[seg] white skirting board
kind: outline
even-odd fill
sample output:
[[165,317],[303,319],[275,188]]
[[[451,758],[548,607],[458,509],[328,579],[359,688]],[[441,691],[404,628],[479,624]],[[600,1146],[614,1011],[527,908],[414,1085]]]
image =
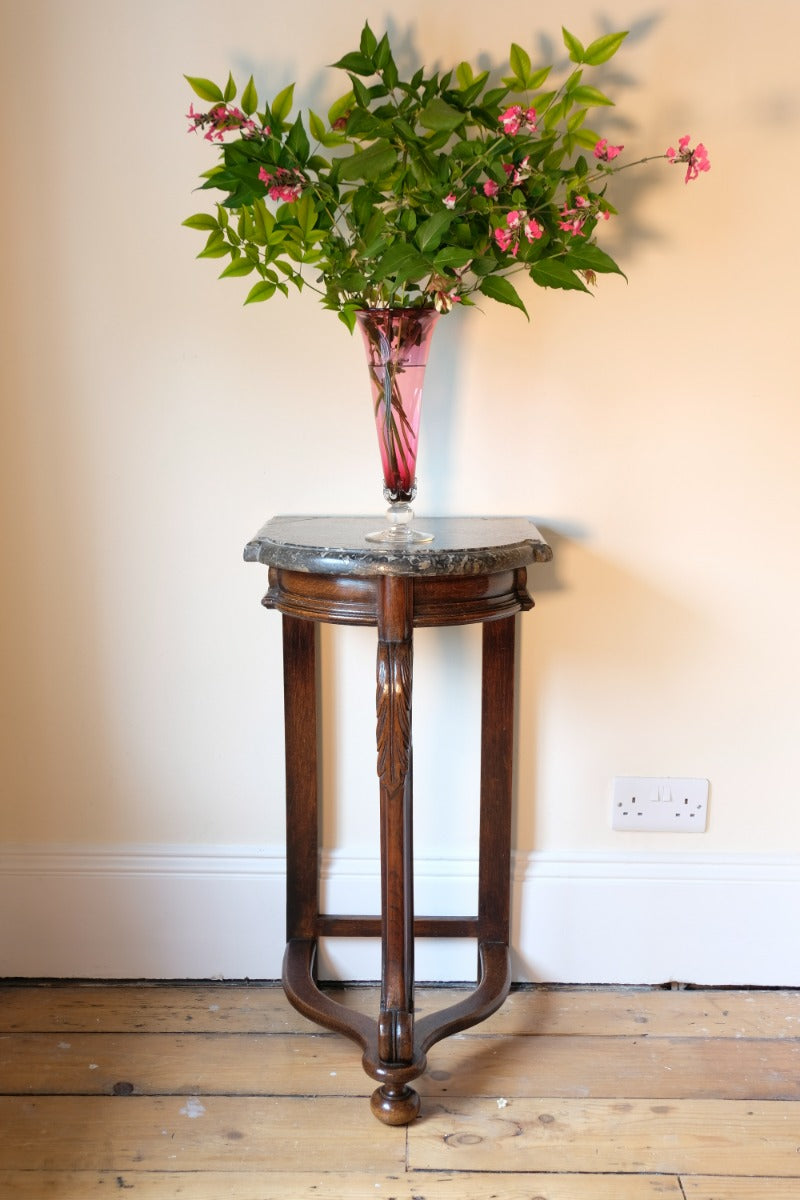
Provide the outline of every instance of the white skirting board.
[[[281,847],[128,846],[120,847],[16,847],[0,850],[0,977],[128,979],[275,979],[280,975],[284,933],[284,859]],[[800,986],[800,960],[794,950],[800,907],[800,857],[779,856],[659,854],[630,852],[613,856],[601,853],[515,854],[512,894],[514,979],[521,982],[656,984],[674,981],[701,985]],[[476,861],[430,858],[416,862],[416,906],[419,913],[469,914],[475,909]],[[379,894],[378,862],[335,853],[323,855],[321,870],[325,911],[375,913]],[[417,941],[416,977],[420,981],[460,981],[474,978],[476,956],[473,942]],[[370,980],[379,976],[379,948],[374,941],[326,942],[321,958],[323,977]]]

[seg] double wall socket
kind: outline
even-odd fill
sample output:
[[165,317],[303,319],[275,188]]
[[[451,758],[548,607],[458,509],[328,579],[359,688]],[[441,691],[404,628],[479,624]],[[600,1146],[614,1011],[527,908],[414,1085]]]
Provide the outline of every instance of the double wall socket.
[[617,777],[613,779],[612,829],[622,831],[702,833],[706,831],[709,783],[706,779],[667,777]]

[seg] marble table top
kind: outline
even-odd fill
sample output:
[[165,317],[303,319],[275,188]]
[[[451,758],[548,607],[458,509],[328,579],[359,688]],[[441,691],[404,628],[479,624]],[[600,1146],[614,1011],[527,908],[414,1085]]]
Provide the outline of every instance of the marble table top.
[[415,518],[415,525],[433,534],[431,542],[406,545],[384,544],[365,541],[366,534],[380,527],[382,518],[373,516],[312,516],[291,515],[274,517],[265,524],[244,549],[245,560],[296,571],[371,576],[382,574],[435,576],[488,574],[552,560],[552,551],[531,521],[523,517],[461,517]]

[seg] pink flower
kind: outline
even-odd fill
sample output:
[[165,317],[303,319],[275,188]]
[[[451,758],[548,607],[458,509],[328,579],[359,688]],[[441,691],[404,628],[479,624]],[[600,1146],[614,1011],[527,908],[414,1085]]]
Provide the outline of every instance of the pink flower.
[[698,178],[700,173],[710,170],[710,163],[707,151],[704,145],[700,142],[694,149],[690,148],[691,135],[685,135],[679,139],[677,152],[673,147],[669,147],[666,152],[666,156],[673,164],[685,163],[687,167],[685,182]]
[[494,237],[500,249],[505,252],[509,249],[512,239],[512,234],[508,229],[502,228],[496,228],[494,231]]
[[511,163],[503,163],[502,167],[509,181],[513,185],[517,185],[529,175],[528,168],[529,156],[525,156],[518,165]]
[[544,229],[534,218],[530,218],[523,227],[525,235],[529,242],[540,239],[543,235]]
[[603,138],[597,142],[594,148],[594,156],[601,161],[611,161],[619,155],[624,148],[623,145],[616,146],[608,144],[608,138]]
[[522,216],[520,212],[512,209],[507,215],[506,220],[507,227],[510,229],[514,229],[519,226]]
[[513,105],[506,109],[504,113],[499,117],[499,122],[507,135],[512,136],[517,134],[522,123],[521,119],[522,109],[520,105]]
[[[574,236],[582,236],[582,230],[587,215],[579,213],[576,208],[569,209],[565,203],[561,211],[561,219],[558,223],[561,230],[571,233]],[[575,202],[577,204],[580,198],[577,198]]]
[[497,196],[499,189],[498,184],[493,180],[488,180],[484,183],[483,188],[484,194],[489,198],[493,198]]
[[457,201],[457,196],[452,192],[443,198],[443,203],[446,208],[451,210],[454,209]]
[[239,131],[244,138],[251,138],[270,135],[270,129],[265,126],[260,130],[253,120],[236,107],[218,104],[207,113],[198,113],[194,109],[192,103],[187,117],[190,121],[189,131],[193,132],[208,126],[203,138],[212,142],[223,142],[225,133]]
[[529,133],[535,132],[536,127],[536,110],[532,108],[522,109],[521,105],[517,104],[509,107],[502,113],[498,119],[504,133],[509,136],[515,136],[522,130]]
[[300,196],[306,180],[299,171],[291,171],[284,168],[277,168],[274,175],[268,171],[262,166],[259,170],[258,179],[266,185],[271,199],[288,203],[295,202]]

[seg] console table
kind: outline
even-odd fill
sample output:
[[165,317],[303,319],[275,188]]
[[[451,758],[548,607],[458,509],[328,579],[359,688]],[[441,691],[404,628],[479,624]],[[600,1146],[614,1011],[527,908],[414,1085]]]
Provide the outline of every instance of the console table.
[[[439,1040],[485,1019],[501,1005],[510,987],[509,919],[511,814],[516,614],[534,605],[526,586],[527,566],[551,560],[551,550],[528,520],[521,518],[439,518],[424,521],[434,540],[423,545],[382,545],[364,540],[375,518],[285,516],[269,520],[245,549],[245,559],[269,566],[269,589],[262,603],[283,613],[287,842],[287,938],[282,981],[289,1000],[306,1017],[355,1041],[362,1048],[364,1071],[380,1084],[371,1098],[372,1111],[384,1124],[408,1124],[419,1112],[419,1096],[408,1084],[425,1071],[427,1050]],[[449,626],[478,622],[483,626],[478,914],[453,917],[414,914],[413,896],[411,708],[413,631],[416,627]],[[320,913],[316,658],[316,627],[319,622],[377,627],[377,767],[380,806],[381,914],[369,916]],[[345,1008],[318,988],[314,971],[318,937],[380,937],[382,945],[381,999],[377,1020]],[[478,946],[478,976],[475,990],[461,1002],[414,1021],[414,937],[474,938]]]

